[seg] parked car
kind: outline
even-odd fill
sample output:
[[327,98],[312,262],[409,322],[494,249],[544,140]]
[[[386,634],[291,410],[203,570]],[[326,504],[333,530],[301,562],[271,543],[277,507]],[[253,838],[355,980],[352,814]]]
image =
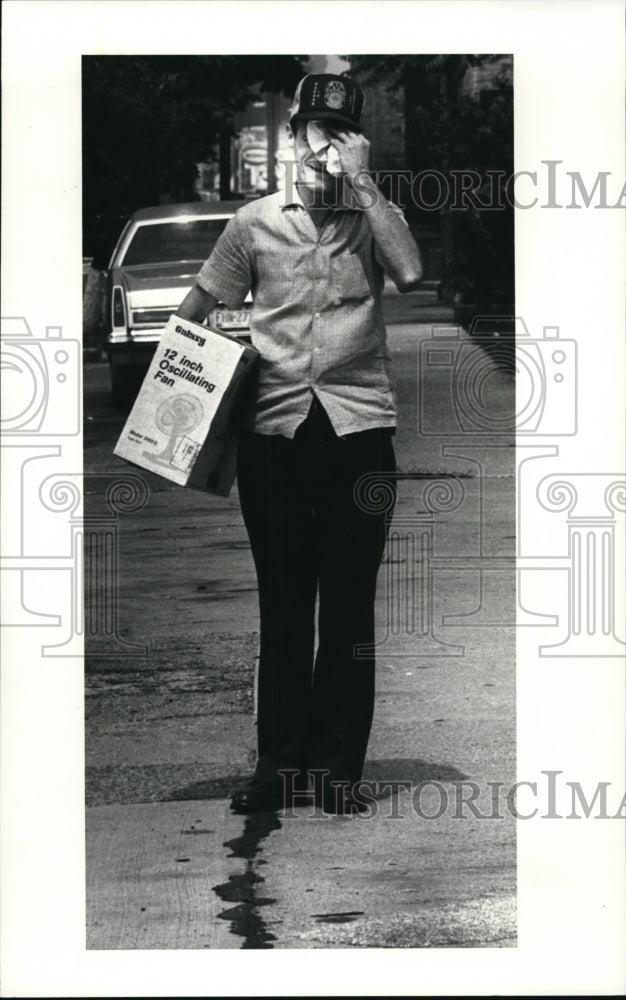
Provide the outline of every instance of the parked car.
[[[106,331],[104,349],[109,362],[112,392],[116,404],[123,405],[136,393],[158,343],[164,326],[188,293],[200,268],[211,252],[221,232],[243,202],[197,202],[140,209],[134,213],[126,224],[112,254],[106,277]],[[251,299],[249,295],[243,308],[231,311],[220,303],[207,319],[207,325],[246,338],[249,330]]]

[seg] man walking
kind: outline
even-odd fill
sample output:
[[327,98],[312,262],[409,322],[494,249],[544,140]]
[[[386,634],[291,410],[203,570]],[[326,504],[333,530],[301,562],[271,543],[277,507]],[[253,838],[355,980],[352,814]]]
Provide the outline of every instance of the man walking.
[[[181,317],[201,322],[220,300],[235,309],[252,289],[251,337],[260,355],[254,396],[243,419],[237,471],[240,501],[258,577],[261,639],[258,685],[258,759],[253,779],[233,796],[231,806],[240,812],[279,808],[297,801],[313,775],[316,802],[331,812],[350,812],[357,806],[349,791],[361,777],[374,709],[374,610],[376,579],[385,544],[389,513],[395,496],[393,438],[396,416],[381,305],[385,271],[402,292],[415,289],[422,272],[419,252],[399,209],[386,201],[369,176],[369,144],[360,129],[364,92],[347,77],[311,73],[299,83],[291,110],[288,130],[294,150],[295,180],[288,170],[285,190],[243,206],[229,223],[178,312]],[[389,504],[377,514],[358,502],[354,492],[362,477],[375,472],[389,492]],[[316,598],[319,602],[317,652],[314,656]]]

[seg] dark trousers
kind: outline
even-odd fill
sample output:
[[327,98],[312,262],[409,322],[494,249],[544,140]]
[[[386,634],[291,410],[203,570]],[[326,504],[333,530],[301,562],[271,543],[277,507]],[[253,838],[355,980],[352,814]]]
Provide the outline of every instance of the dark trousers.
[[[374,709],[374,611],[376,580],[395,498],[395,460],[390,429],[369,430],[339,438],[319,402],[315,399],[309,414],[292,439],[244,432],[239,442],[238,485],[242,511],[249,537],[258,577],[261,635],[258,693],[258,760],[255,777],[273,781],[279,769],[326,770],[329,780],[357,781],[361,777]],[[355,484],[365,473],[380,473],[387,504],[362,504],[355,501]],[[316,597],[319,593],[318,648],[314,661]],[[355,647],[369,645],[365,656],[356,655]]]

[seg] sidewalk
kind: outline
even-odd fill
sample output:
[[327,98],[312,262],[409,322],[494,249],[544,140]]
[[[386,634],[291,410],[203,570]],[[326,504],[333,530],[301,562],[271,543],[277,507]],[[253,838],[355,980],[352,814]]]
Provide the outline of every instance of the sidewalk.
[[[478,443],[464,439],[443,436],[418,434],[416,363],[419,342],[430,336],[430,325],[393,327],[390,337],[401,404],[396,447],[399,471],[398,498],[385,560],[380,572],[377,605],[377,702],[364,779],[409,782],[409,789],[382,791],[371,817],[331,818],[305,807],[286,815],[234,816],[228,808],[229,789],[251,771],[254,754],[253,684],[258,625],[254,571],[236,499],[210,499],[151,477],[149,504],[125,522],[121,542],[120,607],[124,638],[150,646],[145,659],[90,659],[87,664],[87,743],[88,947],[99,949],[165,948],[498,947],[515,945],[515,826],[511,816],[480,821],[458,803],[458,788],[515,781],[514,544],[514,450],[502,435]],[[489,404],[502,412],[512,407],[512,384],[495,368],[489,374]],[[421,394],[447,402],[449,371],[433,366]],[[480,793],[480,812],[490,814],[491,804]],[[482,354],[481,369],[493,363]]]

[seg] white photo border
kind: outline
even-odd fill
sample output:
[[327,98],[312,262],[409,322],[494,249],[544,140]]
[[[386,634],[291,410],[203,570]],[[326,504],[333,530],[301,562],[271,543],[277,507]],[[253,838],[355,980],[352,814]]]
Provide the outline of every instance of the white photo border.
[[[12,0],[3,4],[3,316],[26,317],[35,338],[60,327],[68,340],[81,340],[81,56],[91,54],[316,52],[465,52],[514,54],[516,170],[545,171],[544,161],[557,161],[587,179],[609,170],[617,198],[624,182],[624,4],[619,0],[480,0],[292,3],[237,0],[143,0],[139,3]],[[5,996],[390,995],[571,994],[619,993],[624,987],[623,828],[620,821],[518,823],[518,889],[519,943],[516,949],[370,950],[324,952],[322,979],[302,983],[303,952],[86,952],[85,944],[83,684],[81,659],[41,660],[38,635],[3,629],[3,967]],[[538,207],[516,211],[517,310],[535,336],[552,324],[579,345],[579,418],[576,436],[559,440],[551,471],[569,475],[624,474],[624,208],[563,210]],[[517,682],[518,779],[530,780],[553,768],[588,788],[606,780],[623,789],[624,665],[619,658],[540,656],[537,629],[519,629]],[[62,440],[45,439],[45,447],[60,447],[69,471],[81,475],[81,438],[70,430]]]

